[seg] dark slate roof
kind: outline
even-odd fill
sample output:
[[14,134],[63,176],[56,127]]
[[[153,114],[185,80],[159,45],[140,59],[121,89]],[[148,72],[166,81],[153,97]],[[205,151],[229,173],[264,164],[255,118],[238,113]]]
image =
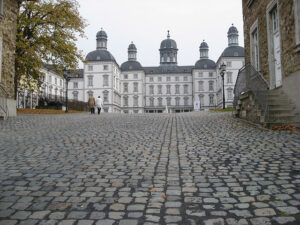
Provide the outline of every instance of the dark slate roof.
[[172,39],[168,39],[170,38],[163,40],[161,43],[160,48],[161,50],[170,48],[173,49],[177,49],[177,45],[175,41]]
[[104,30],[100,30],[97,34],[96,36],[97,38],[102,37],[103,38],[107,38],[107,35],[105,31]]
[[236,27],[232,25],[229,29],[227,33],[228,35],[234,33],[238,33],[238,31]]
[[197,61],[195,65],[195,69],[214,69],[216,68],[216,64],[213,60],[207,59],[201,59]]
[[200,48],[208,48],[208,44],[204,41],[203,41],[200,46]]
[[76,69],[78,70],[74,70],[70,72],[69,76],[72,78],[83,78],[84,76],[84,70],[82,69]]
[[163,74],[180,73],[191,73],[193,68],[195,67],[191,66],[177,66],[173,65],[175,66],[168,66],[150,67],[144,67],[145,74]]
[[136,46],[132,43],[131,43],[128,48],[128,50],[137,50]]
[[226,48],[221,55],[221,57],[245,57],[245,52],[243,47],[239,46],[230,46]]
[[86,60],[89,61],[111,61],[116,62],[115,58],[113,56],[109,51],[103,49],[99,49],[94,51],[93,51],[87,54],[89,55],[86,56]]
[[124,62],[121,66],[121,70],[124,71],[130,71],[143,70],[143,68],[141,64],[137,61],[128,61]]

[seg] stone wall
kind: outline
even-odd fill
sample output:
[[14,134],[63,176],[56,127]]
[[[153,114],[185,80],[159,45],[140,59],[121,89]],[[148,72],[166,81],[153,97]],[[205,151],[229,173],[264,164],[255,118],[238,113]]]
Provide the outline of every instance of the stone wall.
[[262,110],[259,107],[257,103],[254,98],[253,93],[249,91],[250,92],[243,93],[240,97],[238,101],[238,104],[236,108],[235,115],[236,117],[240,118],[256,123],[262,123],[264,122],[264,118],[262,114]]
[[[259,47],[259,51],[260,65],[261,73],[265,78],[268,82],[270,79],[268,57],[268,44],[267,21],[266,15],[267,5],[273,0],[252,0],[250,7],[247,3],[251,1],[247,0],[243,0],[244,33],[245,41],[245,60],[246,64],[251,62],[250,55],[250,28],[254,22],[258,19]],[[296,45],[295,34],[295,26],[294,15],[293,0],[278,0],[278,5],[279,11],[281,43],[282,55],[281,59],[282,61],[282,65],[283,79],[293,73],[300,70],[300,54],[294,51]]]
[[2,59],[2,67],[1,82],[4,88],[8,94],[10,99],[14,99],[14,89],[15,61],[15,48],[16,30],[17,8],[17,0],[4,0],[4,7],[3,12],[4,16],[0,20],[0,36],[3,40]]

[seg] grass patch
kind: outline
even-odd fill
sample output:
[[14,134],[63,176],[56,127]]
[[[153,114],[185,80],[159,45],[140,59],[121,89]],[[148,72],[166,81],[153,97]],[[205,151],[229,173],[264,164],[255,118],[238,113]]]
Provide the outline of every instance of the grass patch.
[[[17,109],[17,113],[20,114],[65,114],[65,111],[61,110],[49,109]],[[68,113],[83,113],[84,111],[69,110]]]
[[231,112],[236,110],[233,108],[226,108],[224,109],[214,109],[209,111],[216,112]]

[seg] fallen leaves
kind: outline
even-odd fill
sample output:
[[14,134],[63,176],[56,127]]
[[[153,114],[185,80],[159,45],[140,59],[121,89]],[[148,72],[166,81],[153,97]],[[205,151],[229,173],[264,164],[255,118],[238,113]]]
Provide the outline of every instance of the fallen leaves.
[[163,195],[159,196],[165,199],[168,197],[165,195]]
[[156,190],[155,189],[151,189],[150,192],[156,192]]
[[296,131],[300,131],[300,127],[298,127],[290,125],[283,125],[281,126],[274,126],[270,129],[273,130],[279,130],[277,131],[289,130],[290,132],[290,134],[292,134]]

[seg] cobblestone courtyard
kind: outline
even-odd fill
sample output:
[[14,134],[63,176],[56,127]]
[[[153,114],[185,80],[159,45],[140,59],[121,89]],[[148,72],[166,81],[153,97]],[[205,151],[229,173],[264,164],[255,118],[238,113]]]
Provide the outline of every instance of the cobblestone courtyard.
[[300,132],[291,134],[287,131],[271,131],[258,129],[231,118],[231,114],[202,112],[171,115],[160,114],[136,115],[103,114],[99,116],[86,114],[52,115],[24,115],[0,122],[0,225],[21,224],[99,225],[172,224],[240,225],[249,224],[257,225],[274,224],[300,224]]

